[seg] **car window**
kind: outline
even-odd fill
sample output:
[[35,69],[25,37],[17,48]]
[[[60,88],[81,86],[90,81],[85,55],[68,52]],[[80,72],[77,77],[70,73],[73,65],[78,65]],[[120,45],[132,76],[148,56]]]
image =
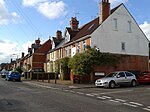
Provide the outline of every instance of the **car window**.
[[146,72],[142,72],[140,75],[140,76],[144,76],[148,74],[150,72],[144,71]]
[[109,73],[108,75],[105,76],[108,77],[115,77],[117,73],[115,72],[111,72],[113,73]]
[[129,77],[130,77],[134,75],[128,72],[125,72],[126,76]]
[[122,72],[121,71],[118,75],[118,77],[125,77],[125,74]]

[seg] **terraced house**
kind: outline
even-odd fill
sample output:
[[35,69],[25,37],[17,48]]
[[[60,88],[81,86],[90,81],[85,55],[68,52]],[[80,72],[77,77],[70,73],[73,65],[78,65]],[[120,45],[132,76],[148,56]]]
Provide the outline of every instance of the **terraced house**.
[[[67,27],[65,30],[64,36],[59,36],[62,38],[57,38],[57,44],[55,38],[53,38],[52,48],[53,48],[47,55],[47,63],[45,63],[45,70],[48,72],[55,71],[55,64],[54,64],[56,60],[65,57],[71,57],[75,55],[77,53],[83,53],[86,49],[87,44],[93,48],[97,48],[100,52],[105,53],[109,53],[117,55],[123,58],[122,59],[119,64],[115,67],[109,66],[99,66],[95,67],[95,72],[102,73],[100,72],[105,72],[107,73],[111,71],[122,70],[138,70],[140,71],[149,69],[149,45],[148,47],[149,42],[147,38],[140,28],[139,26],[131,14],[127,9],[124,4],[121,4],[116,7],[112,9],[110,9],[110,5],[109,0],[101,0],[100,7],[100,16],[84,25],[80,27],[78,27],[79,22],[76,17],[71,18],[70,25],[70,27]],[[60,41],[58,43],[58,40],[62,40]]]

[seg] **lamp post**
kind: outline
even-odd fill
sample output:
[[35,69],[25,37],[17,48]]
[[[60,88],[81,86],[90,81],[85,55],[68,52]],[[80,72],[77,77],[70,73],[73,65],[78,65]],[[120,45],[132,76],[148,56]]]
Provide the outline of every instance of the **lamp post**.
[[17,56],[16,60],[16,64],[14,66],[16,69],[18,60],[18,54],[11,54]]

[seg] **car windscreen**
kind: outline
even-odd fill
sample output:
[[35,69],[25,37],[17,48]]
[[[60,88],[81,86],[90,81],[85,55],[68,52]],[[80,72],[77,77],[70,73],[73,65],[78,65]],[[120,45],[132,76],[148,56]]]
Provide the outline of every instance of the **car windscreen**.
[[109,73],[109,74],[105,76],[107,77],[114,77],[118,74],[114,72],[113,73]]

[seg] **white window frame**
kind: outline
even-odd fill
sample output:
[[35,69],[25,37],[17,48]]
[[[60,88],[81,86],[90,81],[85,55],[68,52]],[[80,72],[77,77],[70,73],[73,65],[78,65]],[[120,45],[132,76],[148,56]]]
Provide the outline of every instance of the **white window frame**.
[[86,41],[84,40],[82,41],[83,47],[83,52],[85,52],[86,48]]
[[113,28],[116,32],[118,29],[118,20],[119,19],[115,18],[113,20]]
[[127,28],[129,29],[127,29],[130,34],[132,31],[132,22],[130,21],[127,22],[128,26]]

